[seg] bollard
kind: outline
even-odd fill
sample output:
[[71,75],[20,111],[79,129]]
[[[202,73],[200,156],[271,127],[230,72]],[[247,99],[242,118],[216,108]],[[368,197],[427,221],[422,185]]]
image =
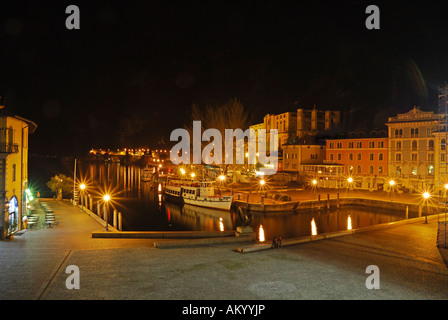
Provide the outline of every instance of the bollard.
[[86,209],[88,209],[88,205],[87,196],[86,194],[84,197],[84,205]]
[[405,219],[408,219],[409,208],[407,205],[406,208]]
[[114,228],[117,228],[117,211],[115,208],[113,211],[113,224]]
[[103,209],[104,207],[104,215],[105,227],[105,231],[108,231],[108,220],[107,211],[106,204],[105,202]]
[[122,231],[122,215],[120,211],[118,214],[118,227],[119,231]]
[[327,209],[330,209],[330,196],[331,195],[327,194]]
[[421,217],[422,215],[422,205],[419,205],[418,210],[418,217]]
[[318,206],[319,211],[321,207],[320,201],[321,199],[320,193],[318,196],[318,205],[317,203]]

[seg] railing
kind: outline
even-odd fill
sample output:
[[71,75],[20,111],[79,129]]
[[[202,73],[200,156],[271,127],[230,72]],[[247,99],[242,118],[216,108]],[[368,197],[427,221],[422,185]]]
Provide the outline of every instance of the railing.
[[19,149],[19,148],[18,144],[5,144],[7,145],[0,144],[0,153],[18,153]]

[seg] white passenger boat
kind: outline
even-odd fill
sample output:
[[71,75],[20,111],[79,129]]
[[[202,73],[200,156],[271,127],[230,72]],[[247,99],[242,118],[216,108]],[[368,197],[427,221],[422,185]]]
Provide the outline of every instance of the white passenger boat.
[[165,184],[164,193],[167,199],[171,200],[175,200],[177,202],[183,202],[182,191],[183,188],[188,187],[195,187],[199,186],[199,182],[197,181],[193,181],[177,179],[168,179]]
[[214,181],[201,181],[199,185],[189,186],[182,186],[181,190],[184,203],[188,204],[202,207],[219,209],[224,210],[230,210],[232,203],[234,197],[230,195],[226,196],[219,195],[215,195]]

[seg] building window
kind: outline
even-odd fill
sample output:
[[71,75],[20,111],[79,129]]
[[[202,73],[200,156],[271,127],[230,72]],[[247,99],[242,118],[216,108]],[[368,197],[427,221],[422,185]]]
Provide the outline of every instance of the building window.
[[333,161],[334,159],[334,154],[332,153],[328,156],[330,156],[330,160]]
[[360,161],[362,160],[362,155],[361,154],[357,154],[357,160]]
[[378,172],[379,174],[383,174],[383,166],[380,165],[378,168]]
[[396,153],[395,156],[395,160],[397,161],[401,161],[401,153]]
[[334,149],[334,144],[335,143],[331,142],[329,144],[329,149]]
[[359,164],[357,167],[357,173],[360,174],[361,174],[362,170],[361,166]]
[[430,151],[433,151],[434,149],[434,140],[429,140],[428,145]]
[[357,143],[357,148],[362,148],[362,143],[363,142],[359,141]]
[[369,173],[372,174],[374,173],[374,167],[373,166],[369,166]]
[[417,151],[417,141],[415,140],[412,141],[411,150],[413,151]]
[[342,160],[342,155],[343,154],[339,153],[337,155],[337,160],[340,161]]
[[378,141],[378,148],[384,148],[384,141]]
[[383,159],[383,154],[381,153],[379,153],[378,158],[379,161],[382,161]]
[[430,175],[434,175],[434,166],[430,165],[428,168],[428,174]]
[[411,156],[411,161],[418,161],[418,154],[416,153],[412,153]]
[[353,160],[353,153],[350,153],[349,156],[349,160]]
[[374,148],[374,142],[373,141],[369,141],[369,148]]
[[12,181],[16,181],[16,164],[12,164]]
[[428,153],[428,162],[434,162],[434,153]]
[[374,160],[374,154],[370,153],[372,154],[369,154],[369,160],[372,161]]
[[412,172],[411,170],[412,175],[417,175],[418,174],[417,169],[418,171],[417,167],[412,167]]
[[348,144],[348,148],[353,148],[354,147],[354,143],[353,142],[349,142]]
[[446,141],[447,140],[443,139],[441,141],[441,150],[445,151],[446,149]]
[[401,166],[397,166],[396,169],[396,175],[399,176],[401,175],[401,169],[402,171]]
[[440,154],[441,158],[440,156],[440,161],[443,162],[447,161],[446,160],[446,159],[445,155],[447,154],[444,153]]
[[337,148],[340,149],[342,148],[342,142],[338,142],[337,144]]
[[401,150],[402,146],[402,142],[401,141],[397,141],[396,144],[396,150]]

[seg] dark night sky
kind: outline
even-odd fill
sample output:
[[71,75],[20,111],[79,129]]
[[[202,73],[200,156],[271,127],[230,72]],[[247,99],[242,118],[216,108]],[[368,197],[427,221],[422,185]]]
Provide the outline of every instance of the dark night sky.
[[[30,138],[31,153],[71,154],[83,152],[91,147],[115,147],[127,139],[138,145],[154,145],[163,135],[167,141],[171,131],[190,122],[190,105],[220,104],[234,97],[239,98],[256,122],[261,122],[264,114],[294,111],[297,107],[338,109],[343,111],[345,129],[371,128],[383,125],[388,116],[407,111],[415,105],[436,111],[437,86],[446,83],[448,76],[448,50],[446,9],[441,1],[431,2],[388,1],[383,2],[345,1],[226,1],[79,1],[11,1],[0,9],[0,92],[2,103],[12,111],[37,123],[39,128]],[[81,15],[81,30],[65,29],[65,8],[71,4],[79,5]],[[367,30],[365,8],[370,4],[377,4],[381,11],[381,30]]]

